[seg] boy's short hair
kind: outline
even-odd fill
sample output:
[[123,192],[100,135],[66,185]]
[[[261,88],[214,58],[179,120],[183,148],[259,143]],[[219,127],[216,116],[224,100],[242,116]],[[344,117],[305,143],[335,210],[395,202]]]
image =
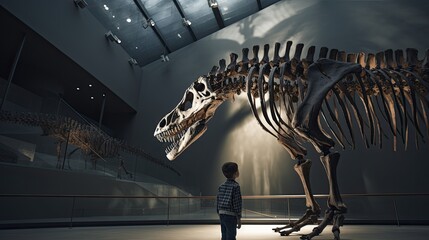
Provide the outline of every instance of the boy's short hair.
[[227,162],[222,165],[222,171],[225,177],[229,179],[229,178],[233,178],[234,174],[238,171],[238,167],[237,163],[233,162]]

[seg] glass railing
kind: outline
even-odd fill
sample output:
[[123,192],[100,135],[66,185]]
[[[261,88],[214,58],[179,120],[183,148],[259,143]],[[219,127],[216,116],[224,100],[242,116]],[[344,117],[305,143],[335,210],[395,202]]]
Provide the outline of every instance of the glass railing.
[[[123,144],[122,140],[110,137],[109,129],[105,129],[102,125],[80,114],[60,97],[57,103],[52,103],[49,112],[31,112],[8,104],[0,113],[0,163],[4,163],[41,168],[47,168],[68,171],[76,171],[108,176],[120,179],[138,181],[145,177],[137,172],[137,166],[141,160],[148,160],[140,148]],[[144,165],[151,161],[145,161]]]
[[[0,194],[0,228],[7,228],[34,226],[69,226],[156,223],[161,224],[184,223],[216,223],[218,219],[216,212],[216,202],[214,196],[168,197],[91,195],[45,195],[23,194]],[[429,199],[429,193],[408,193],[406,194],[344,194],[343,196],[349,209],[346,215],[346,222],[350,223],[391,224],[429,224],[429,215],[426,207]],[[303,195],[276,195],[272,196],[243,196],[243,223],[263,223],[284,224],[297,219],[302,216],[305,210],[305,199]],[[327,195],[315,195],[321,206],[325,206]]]

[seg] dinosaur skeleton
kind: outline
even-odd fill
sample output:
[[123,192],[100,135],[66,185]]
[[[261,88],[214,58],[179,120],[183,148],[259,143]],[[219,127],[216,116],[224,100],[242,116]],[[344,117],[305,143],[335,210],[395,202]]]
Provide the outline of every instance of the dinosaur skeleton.
[[62,143],[67,143],[78,147],[70,152],[69,156],[79,149],[85,154],[90,156],[95,166],[95,162],[99,159],[114,158],[118,157],[122,160],[120,155],[121,151],[127,152],[136,156],[143,157],[156,164],[165,167],[179,175],[181,174],[167,163],[152,156],[140,148],[129,145],[123,140],[114,138],[97,128],[89,124],[80,122],[72,118],[60,115],[39,113],[28,113],[26,112],[18,113],[6,111],[0,111],[0,121],[4,122],[8,122],[30,126],[36,126],[41,128],[44,135],[57,139],[57,155],[58,159],[57,166],[59,169],[61,165],[61,155]]
[[[315,47],[310,47],[305,58],[301,59],[303,44],[296,45],[294,57],[289,57],[292,41],[286,43],[284,57],[279,56],[280,43],[276,43],[272,60],[268,59],[269,46],[265,44],[262,60],[258,56],[259,46],[253,46],[253,59],[248,58],[249,49],[243,49],[243,56],[241,61],[237,63],[237,54],[231,53],[228,67],[223,59],[206,75],[200,76],[186,91],[178,106],[160,120],[153,135],[161,142],[173,142],[166,150],[167,158],[173,160],[202,135],[207,129],[207,123],[213,116],[218,106],[235,95],[246,91],[253,114],[262,128],[277,139],[297,162],[294,168],[301,180],[306,197],[307,212],[298,220],[281,228],[272,229],[283,235],[288,235],[306,225],[317,223],[321,208],[315,200],[310,185],[309,176],[312,163],[310,159],[305,159],[307,151],[303,144],[309,141],[321,157],[321,161],[326,171],[329,186],[328,209],[323,220],[312,232],[300,238],[309,239],[320,234],[325,227],[332,222],[334,239],[340,239],[340,227],[343,223],[346,206],[342,200],[337,183],[336,170],[340,154],[332,150],[336,141],[343,149],[347,143],[355,148],[355,136],[352,123],[354,117],[365,145],[383,145],[383,138],[393,134],[393,150],[397,148],[397,137],[400,136],[406,149],[408,144],[410,121],[415,130],[415,141],[418,147],[419,139],[424,139],[423,127],[429,130],[428,116],[429,92],[429,49],[426,53],[425,61],[419,60],[417,49],[407,49],[405,57],[402,50],[388,50],[374,54],[347,54],[342,51],[321,47],[318,60],[314,61]],[[348,129],[344,131],[344,121]],[[342,119],[339,109],[343,112]]]

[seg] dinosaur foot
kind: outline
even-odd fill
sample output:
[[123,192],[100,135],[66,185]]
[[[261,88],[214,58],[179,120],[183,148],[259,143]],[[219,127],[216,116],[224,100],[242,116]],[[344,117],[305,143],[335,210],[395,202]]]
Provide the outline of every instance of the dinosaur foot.
[[325,228],[328,224],[332,222],[333,226],[332,231],[334,235],[334,240],[340,240],[340,226],[343,226],[344,218],[343,211],[331,209],[330,209],[326,211],[325,216],[321,223],[318,226],[313,229],[311,233],[301,236],[301,238],[299,239],[305,240],[309,240],[316,236],[318,236]]
[[343,226],[344,220],[344,216],[341,211],[340,213],[334,213],[333,224],[332,233],[333,231],[334,236],[334,240],[340,240],[340,227]]
[[[299,231],[302,227],[307,225],[309,224],[313,224],[317,223],[318,215],[319,217],[319,212],[316,212],[310,209],[307,209],[307,210],[304,216],[303,216],[298,220],[290,223],[285,226],[281,227],[273,228],[274,232],[279,232],[281,236],[287,236],[291,234],[293,232]],[[281,231],[285,229],[288,229],[284,231]]]

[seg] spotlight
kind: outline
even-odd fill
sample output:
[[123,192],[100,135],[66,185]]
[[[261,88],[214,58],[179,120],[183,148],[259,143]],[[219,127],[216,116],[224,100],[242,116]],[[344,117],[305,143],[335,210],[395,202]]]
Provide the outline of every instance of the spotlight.
[[217,8],[218,6],[218,4],[216,0],[208,0],[208,5],[212,8]]
[[169,62],[169,59],[168,55],[166,55],[162,54],[161,57],[161,61],[164,62]]
[[121,40],[115,35],[110,31],[106,33],[105,36],[108,39],[113,42],[115,42],[119,44],[121,43]]
[[182,24],[186,27],[190,26],[192,24],[191,21],[186,19],[187,18],[182,18]]
[[86,7],[87,6],[88,6],[87,2],[84,0],[74,0],[75,5],[80,8],[82,9]]
[[142,24],[142,25],[144,29],[148,28],[149,26],[154,27],[155,25],[155,23],[153,19],[149,18],[149,19],[143,21]]
[[128,61],[130,65],[138,65],[138,63],[136,59],[132,58],[131,57]]

